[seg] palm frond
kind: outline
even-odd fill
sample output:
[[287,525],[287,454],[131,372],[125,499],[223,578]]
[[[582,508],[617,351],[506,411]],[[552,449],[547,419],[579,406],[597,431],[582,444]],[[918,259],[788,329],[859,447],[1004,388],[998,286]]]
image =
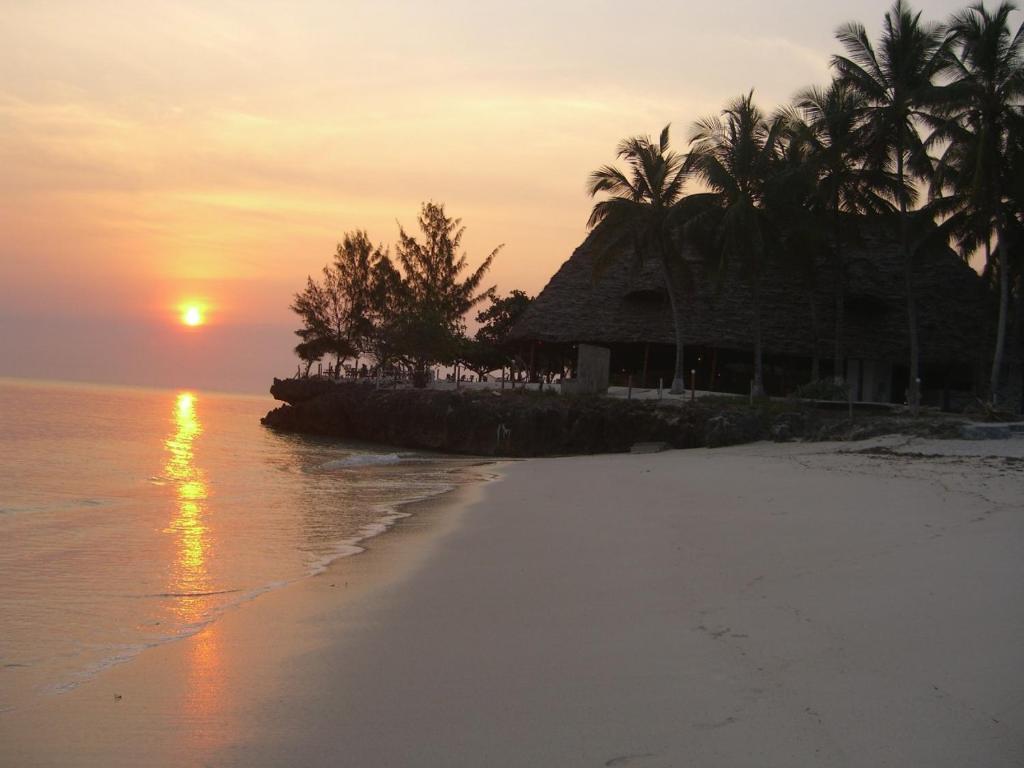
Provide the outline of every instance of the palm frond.
[[636,197],[637,191],[620,169],[610,165],[605,165],[594,171],[588,179],[586,190],[589,196],[593,197],[604,192],[623,197]]

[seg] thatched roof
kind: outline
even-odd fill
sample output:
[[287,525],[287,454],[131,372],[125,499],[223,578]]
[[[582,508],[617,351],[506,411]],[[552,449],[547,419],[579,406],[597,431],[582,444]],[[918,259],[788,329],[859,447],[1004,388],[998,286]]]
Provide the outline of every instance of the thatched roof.
[[[631,252],[626,251],[597,279],[593,272],[592,238],[588,238],[558,270],[512,331],[513,338],[553,343],[674,343],[674,332],[663,280],[657,264],[648,261],[638,267]],[[922,362],[972,363],[983,359],[989,343],[990,303],[983,281],[948,248],[918,262],[915,277]],[[905,363],[908,347],[903,269],[895,242],[880,236],[866,236],[858,247],[848,249],[845,349],[848,357]],[[796,274],[774,266],[762,278],[762,336],[766,354],[779,354],[830,357],[833,349],[834,315],[833,273],[825,258],[820,259],[816,273],[817,290]],[[740,350],[752,349],[752,293],[749,285],[734,268],[719,280],[707,263],[689,250],[683,253],[693,274],[693,285],[685,299],[688,317],[684,334],[685,344]],[[817,316],[817,340],[814,331],[812,297]]]

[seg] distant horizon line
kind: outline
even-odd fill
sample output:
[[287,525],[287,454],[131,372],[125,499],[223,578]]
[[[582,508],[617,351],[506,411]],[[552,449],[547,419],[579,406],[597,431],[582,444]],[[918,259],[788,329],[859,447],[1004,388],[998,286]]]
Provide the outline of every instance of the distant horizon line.
[[165,386],[121,382],[101,381],[86,379],[65,379],[24,376],[13,374],[0,373],[0,385],[8,384],[15,386],[40,385],[57,388],[86,388],[174,393],[178,394],[184,391],[194,392],[206,395],[251,398],[260,398],[273,399],[269,392],[269,384],[267,391],[263,393],[253,390],[230,390],[181,385]]

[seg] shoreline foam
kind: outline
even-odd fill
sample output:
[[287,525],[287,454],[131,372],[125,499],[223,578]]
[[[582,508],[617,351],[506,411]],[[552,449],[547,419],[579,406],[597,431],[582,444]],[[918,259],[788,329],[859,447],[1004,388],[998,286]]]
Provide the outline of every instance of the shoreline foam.
[[[107,647],[109,653],[93,660],[81,668],[69,670],[64,679],[48,682],[34,690],[41,696],[62,696],[91,683],[113,668],[133,662],[148,651],[190,639],[212,626],[230,612],[244,608],[253,601],[267,594],[282,590],[325,573],[339,562],[365,552],[371,540],[391,531],[397,524],[413,516],[416,506],[451,493],[461,485],[479,480],[469,469],[494,463],[489,461],[466,465],[463,457],[459,463],[443,471],[452,481],[438,486],[427,493],[412,494],[393,502],[374,504],[374,518],[361,526],[354,534],[334,542],[332,551],[310,561],[303,574],[292,578],[276,580],[247,589],[236,588],[194,593],[162,593],[118,596],[130,599],[152,599],[214,597],[226,595],[238,595],[232,601],[208,607],[206,618],[176,627],[174,634],[149,635],[142,641]],[[403,459],[395,454],[397,461],[374,454],[353,454],[355,461],[341,460],[347,470],[398,463]],[[0,709],[0,716],[19,711],[22,707],[14,705]],[[10,665],[31,668],[33,664]]]

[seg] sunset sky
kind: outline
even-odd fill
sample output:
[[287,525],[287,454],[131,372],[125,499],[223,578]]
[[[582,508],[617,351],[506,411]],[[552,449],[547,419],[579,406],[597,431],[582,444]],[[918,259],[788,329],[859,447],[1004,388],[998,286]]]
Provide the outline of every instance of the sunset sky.
[[[0,374],[265,392],[271,376],[295,372],[290,295],[330,258],[343,231],[365,227],[374,241],[394,242],[399,221],[412,228],[422,200],[440,201],[469,228],[464,242],[473,263],[504,242],[489,282],[535,294],[582,239],[590,202],[583,192],[587,173],[611,159],[619,139],[673,123],[676,148],[684,149],[690,123],[752,87],[761,106],[770,111],[803,87],[827,80],[835,27],[856,18],[876,32],[889,2],[862,0],[841,3],[729,0],[717,3],[535,2],[217,2],[0,1]],[[207,323],[191,329],[180,322],[181,306],[192,299],[207,306]],[[964,3],[935,0],[915,5],[939,21]]]

